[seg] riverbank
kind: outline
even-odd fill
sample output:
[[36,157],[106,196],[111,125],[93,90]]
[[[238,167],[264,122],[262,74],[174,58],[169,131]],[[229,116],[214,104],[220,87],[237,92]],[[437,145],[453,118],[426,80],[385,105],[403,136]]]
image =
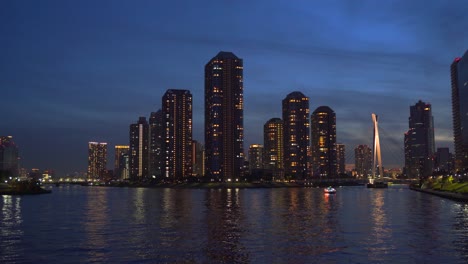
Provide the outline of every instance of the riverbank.
[[430,189],[425,189],[410,185],[410,189],[416,191],[434,195],[444,198],[462,202],[468,202],[468,194],[466,193],[459,193],[455,192],[445,191]]
[[44,194],[51,193],[51,190],[47,190],[42,188],[38,185],[36,183],[30,182],[20,182],[9,185],[5,184],[1,184],[0,187],[0,195],[29,195]]

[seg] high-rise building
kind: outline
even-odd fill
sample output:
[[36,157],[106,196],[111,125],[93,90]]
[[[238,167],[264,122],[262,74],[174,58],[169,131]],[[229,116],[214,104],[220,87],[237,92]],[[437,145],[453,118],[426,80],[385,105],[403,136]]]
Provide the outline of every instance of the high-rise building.
[[185,177],[192,176],[192,96],[189,90],[170,89],[167,90],[162,99],[162,103],[163,123],[165,124],[164,143],[164,154],[163,174],[165,178],[172,181],[181,180]]
[[163,151],[163,145],[164,141],[163,138],[165,131],[164,129],[163,114],[161,109],[156,112],[151,112],[149,120],[149,134],[150,132],[149,141],[149,175],[157,179],[162,179],[163,173],[163,164],[164,160]]
[[14,141],[12,136],[0,136],[0,177],[3,175],[7,177],[19,177],[19,153],[18,148]]
[[223,181],[227,181],[241,176],[243,168],[244,159],[243,140],[244,142],[243,121],[243,106],[244,102],[243,93],[243,60],[239,58],[231,52],[220,52],[206,64],[205,69],[205,142],[206,172],[207,176]]
[[320,106],[311,114],[311,140],[312,162],[312,175],[315,177],[320,177],[335,178],[337,175],[337,163],[336,140],[336,116],[334,111],[329,106]]
[[345,145],[343,144],[338,143],[336,144],[337,162],[337,173],[339,174],[337,175],[346,173],[346,169],[345,152]]
[[114,169],[114,177],[117,179],[126,179],[123,177],[123,173],[126,172],[128,173],[128,162],[129,146],[127,145],[116,145],[115,148]]
[[204,145],[199,142],[193,139],[192,144],[192,159],[193,175],[198,177],[206,175],[205,174],[205,160],[204,155],[205,157]]
[[283,130],[284,162],[285,176],[294,179],[305,179],[309,175],[310,163],[310,140],[309,105],[309,98],[300,92],[296,91],[287,95],[285,99],[282,100]]
[[263,169],[263,153],[264,149],[263,145],[259,144],[251,144],[249,148],[249,154],[248,158],[249,162],[249,172],[251,173],[255,170],[259,170]]
[[405,167],[406,175],[411,178],[424,178],[432,175],[433,167],[433,162],[435,147],[433,120],[431,105],[423,102],[420,99],[414,106],[410,106],[409,129],[404,135],[405,151]]
[[129,168],[130,166],[129,178],[134,181],[142,180],[148,177],[149,167],[149,126],[147,121],[145,117],[140,117],[137,123],[130,125],[130,141],[129,148],[130,146]]
[[88,167],[87,174],[88,180],[99,179],[104,179],[107,175],[107,143],[101,142],[102,143],[96,142],[88,142]]
[[283,142],[283,121],[279,118],[272,118],[264,124],[264,156],[263,160],[264,164],[264,168],[272,172],[272,176],[276,179],[284,179],[283,162],[284,153]]
[[355,149],[355,170],[357,174],[357,177],[364,178],[366,178],[370,176],[372,172],[372,167],[373,161],[372,150],[369,146],[365,145],[358,145]]
[[452,153],[449,152],[449,148],[444,147],[446,148],[437,148],[437,151],[435,155],[435,159],[434,170],[438,172],[447,174],[452,172],[453,170],[453,165],[452,160],[453,162],[453,157]]
[[461,58],[456,58],[451,65],[451,75],[452,97],[453,130],[454,132],[455,162],[455,170],[459,172],[463,172],[468,170],[468,128],[468,103],[468,49]]

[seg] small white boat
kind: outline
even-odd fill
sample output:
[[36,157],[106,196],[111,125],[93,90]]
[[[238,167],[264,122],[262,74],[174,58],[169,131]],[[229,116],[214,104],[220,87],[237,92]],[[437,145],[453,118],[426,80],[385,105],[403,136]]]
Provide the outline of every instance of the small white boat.
[[326,193],[336,193],[336,189],[334,189],[334,188],[330,186],[330,187],[325,188],[324,191]]

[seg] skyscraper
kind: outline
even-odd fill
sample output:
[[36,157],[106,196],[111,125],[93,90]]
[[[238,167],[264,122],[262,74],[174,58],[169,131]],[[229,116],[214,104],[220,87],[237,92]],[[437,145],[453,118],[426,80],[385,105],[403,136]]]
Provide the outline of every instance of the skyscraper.
[[287,95],[285,99],[282,102],[282,107],[284,135],[283,139],[284,153],[284,162],[285,176],[295,179],[304,179],[309,175],[310,161],[309,157],[310,149],[310,134],[309,130],[310,126],[309,119],[309,99],[303,93],[296,91]]
[[114,174],[115,178],[120,179],[124,179],[123,173],[128,173],[128,168],[127,167],[128,165],[126,161],[128,161],[129,147],[128,145],[116,145],[115,148],[114,170]]
[[338,143],[336,144],[337,162],[337,173],[339,174],[337,175],[346,173],[346,169],[345,152],[345,145],[343,144]]
[[336,116],[334,111],[329,106],[320,106],[311,114],[311,136],[312,166],[312,175],[316,177],[320,177],[335,178],[337,175],[337,164],[336,141]]
[[279,179],[284,178],[283,163],[284,152],[283,143],[283,121],[279,118],[272,118],[264,124],[264,156],[263,160],[264,164],[264,168],[271,171],[274,178]]
[[435,161],[434,170],[439,172],[440,173],[448,174],[452,172],[453,170],[453,165],[452,163],[453,157],[452,153],[449,152],[449,148],[437,148],[436,154],[435,157]]
[[151,112],[149,120],[149,156],[149,175],[158,179],[162,179],[163,171],[162,173],[164,159],[163,152],[163,138],[165,130],[164,131],[163,114],[161,109],[156,112]]
[[189,90],[168,89],[163,96],[162,101],[163,124],[165,125],[164,142],[163,146],[165,155],[164,156],[163,173],[164,177],[172,181],[181,180],[186,177],[192,176],[192,96]]
[[205,153],[203,144],[193,139],[192,144],[192,159],[193,175],[198,176],[204,176],[205,172],[205,158],[204,160]]
[[89,142],[88,145],[88,170],[87,172],[88,180],[97,179],[101,179],[101,180],[105,178],[107,174],[107,143]]
[[130,125],[130,150],[129,164],[130,170],[130,179],[134,181],[142,180],[148,176],[149,160],[149,126],[147,121],[145,117],[140,117],[137,123]]
[[244,159],[243,140],[244,142],[243,121],[243,60],[239,58],[231,52],[220,52],[206,64],[205,69],[205,138],[206,172],[207,176],[220,180],[225,181],[241,176]]
[[249,162],[249,170],[251,174],[253,172],[251,171],[263,169],[263,152],[264,148],[263,145],[259,144],[251,144],[249,148],[249,158],[248,156]]
[[360,177],[367,178],[371,173],[373,161],[372,150],[369,146],[365,145],[358,145],[355,149],[355,168],[357,175],[357,177]]
[[19,176],[19,153],[18,148],[14,141],[12,136],[0,136],[0,177],[3,173],[7,177],[15,177]]
[[411,178],[424,178],[432,175],[433,167],[433,162],[435,147],[433,120],[431,109],[431,105],[423,102],[420,99],[414,106],[410,106],[409,129],[404,135],[405,145],[405,167],[406,175]]
[[451,65],[451,75],[452,97],[453,130],[454,132],[455,162],[455,170],[461,172],[468,170],[468,49],[461,58],[456,58]]

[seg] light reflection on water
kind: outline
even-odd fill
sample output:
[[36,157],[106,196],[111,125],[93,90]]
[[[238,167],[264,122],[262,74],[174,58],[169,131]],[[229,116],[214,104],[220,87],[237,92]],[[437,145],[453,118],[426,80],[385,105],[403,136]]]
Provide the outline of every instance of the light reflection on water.
[[3,196],[0,205],[0,262],[84,263],[244,263],[468,263],[468,205],[408,190],[406,186],[390,188],[386,190],[368,189],[361,187],[341,187],[336,194],[328,195],[315,188],[263,189],[211,189],[205,190],[181,189],[106,188],[98,187],[60,186],[49,195],[29,197]]

